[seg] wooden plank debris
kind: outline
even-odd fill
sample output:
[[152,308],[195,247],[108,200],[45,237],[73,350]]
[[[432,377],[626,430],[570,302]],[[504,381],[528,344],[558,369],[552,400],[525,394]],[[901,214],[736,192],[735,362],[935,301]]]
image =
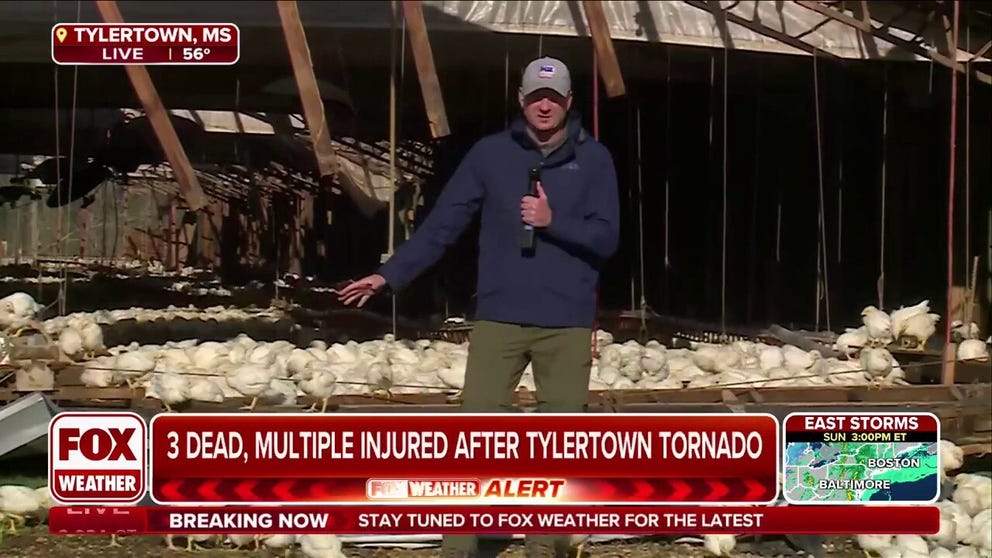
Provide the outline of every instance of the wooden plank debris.
[[323,179],[334,176],[337,170],[337,160],[331,141],[329,126],[327,122],[323,102],[313,67],[311,55],[296,0],[278,0],[277,6],[291,62],[314,152],[317,160],[318,172]]
[[[179,185],[181,194],[191,210],[198,211],[207,205],[206,197],[184,149],[147,69],[145,65],[126,65],[125,70],[152,126],[154,133],[159,141]],[[97,7],[106,23],[124,24],[123,17],[115,0],[96,0]]]
[[626,92],[622,74],[611,36],[609,27],[603,7],[603,3],[598,0],[583,0],[582,5],[589,28],[597,58],[600,74],[603,80],[607,95],[612,98],[623,96]]
[[[722,19],[726,21],[746,28],[754,32],[810,54],[816,55],[839,60],[839,56],[829,51],[820,49],[796,36],[792,36],[787,33],[775,29],[764,24],[759,19],[751,20],[732,12],[730,8],[722,8],[718,3],[701,0],[683,0],[686,4],[711,13],[718,23]],[[724,37],[725,41],[729,39]]]
[[423,8],[421,0],[403,0],[402,7],[416,68],[432,136],[435,139],[447,136],[451,133],[433,54],[423,14]]
[[[909,52],[925,58],[929,58],[938,63],[967,75],[968,69],[956,60],[955,53],[950,57],[938,51],[896,36],[885,27],[877,28],[870,24],[846,13],[824,5],[817,1],[803,0],[794,0],[797,4],[856,29],[893,44]],[[992,75],[975,69],[974,74],[980,82],[992,85]]]

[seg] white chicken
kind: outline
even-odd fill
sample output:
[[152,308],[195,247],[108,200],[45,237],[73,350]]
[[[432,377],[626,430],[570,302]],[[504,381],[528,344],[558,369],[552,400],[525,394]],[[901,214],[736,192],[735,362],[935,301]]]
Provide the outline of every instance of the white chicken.
[[167,412],[174,412],[173,405],[179,405],[191,399],[189,378],[181,374],[171,372],[153,373],[148,391],[145,393],[149,396],[157,398],[161,401]]
[[950,508],[943,502],[939,503],[944,505],[937,505],[940,509],[939,529],[937,533],[926,536],[926,539],[939,546],[949,549],[954,549],[958,541],[957,526],[954,516],[954,509]]
[[34,322],[44,307],[37,303],[31,295],[23,292],[17,292],[0,299],[0,330],[13,330],[11,336],[16,337],[24,329]]
[[[330,369],[324,368],[317,368],[312,374],[311,378],[300,382],[299,386],[302,391],[308,395],[321,400],[322,404],[320,409],[320,413],[326,412],[329,399],[334,393],[337,382],[337,377]],[[314,412],[317,408],[316,400],[306,412]]]
[[890,316],[885,312],[872,305],[863,308],[861,315],[868,337],[868,345],[872,347],[884,347],[888,345],[892,342],[893,338],[892,324]]
[[[226,377],[228,384],[244,396],[252,398],[250,404],[241,408],[243,410],[253,411],[261,395],[268,390],[278,371],[271,366],[249,362],[233,368],[227,372]],[[264,359],[268,357],[268,352],[262,356],[256,355],[255,358]]]
[[283,554],[287,558],[292,554],[293,548],[297,538],[295,535],[287,534],[276,534],[274,535],[267,535],[260,538],[262,546],[264,546],[269,549],[278,550],[283,550]]
[[92,358],[97,353],[101,351],[105,348],[103,342],[103,332],[100,325],[92,321],[86,321],[79,330],[81,336],[84,353],[88,358]]
[[895,535],[894,546],[901,551],[901,555],[905,558],[929,558],[930,550],[925,539],[918,535],[903,535]]
[[989,555],[992,550],[992,509],[987,508],[976,514],[972,519],[972,532],[967,542],[980,550],[983,555]]
[[948,440],[941,439],[938,446],[939,450],[939,460],[942,476],[946,477],[946,473],[950,471],[954,471],[959,469],[963,466],[964,460],[963,450],[959,446]]
[[704,548],[715,556],[730,556],[731,551],[736,547],[736,538],[734,535],[722,534],[714,534],[712,535],[704,535],[703,539],[704,543]]
[[861,351],[859,359],[862,368],[865,374],[876,386],[880,386],[893,370],[893,359],[891,354],[886,348],[867,348]]
[[783,352],[779,347],[768,346],[761,349],[758,357],[760,369],[766,371],[783,366],[785,360]]
[[223,403],[225,399],[224,392],[218,384],[210,378],[205,377],[191,379],[189,382],[189,399],[193,401],[216,403]]
[[297,537],[302,553],[309,558],[345,558],[345,554],[343,553],[341,540],[336,535],[320,534],[308,534]]
[[891,333],[895,339],[899,339],[904,335],[906,326],[909,319],[917,315],[930,313],[929,300],[924,300],[916,304],[908,307],[902,307],[891,312],[890,317]]
[[116,354],[110,362],[114,369],[115,379],[123,380],[129,387],[133,387],[135,382],[155,369],[156,361],[150,354],[143,351],[133,351]]
[[84,348],[84,343],[82,334],[76,329],[72,327],[66,327],[59,335],[57,343],[62,353],[71,360],[76,360],[83,356]]
[[914,347],[913,343],[915,340],[915,349],[920,351],[924,350],[927,342],[936,332],[936,325],[940,318],[939,314],[933,313],[917,313],[906,319],[902,326],[902,332],[900,336],[900,342],[904,348],[910,348]]
[[849,358],[853,358],[857,351],[867,346],[868,342],[868,335],[866,326],[862,326],[857,328],[846,328],[844,333],[839,335],[834,345],[835,350],[839,351]]
[[992,508],[992,478],[974,474],[962,473],[954,476],[955,489],[951,497],[953,501],[960,505],[969,516],[974,517],[981,511]]
[[17,526],[24,527],[28,517],[36,516],[44,510],[39,493],[34,489],[18,485],[1,485],[0,490],[0,513],[10,521],[9,533],[17,534]]
[[883,551],[891,548],[893,541],[893,535],[856,535],[855,540],[858,545],[864,552],[867,558],[871,558],[872,553],[881,555]]

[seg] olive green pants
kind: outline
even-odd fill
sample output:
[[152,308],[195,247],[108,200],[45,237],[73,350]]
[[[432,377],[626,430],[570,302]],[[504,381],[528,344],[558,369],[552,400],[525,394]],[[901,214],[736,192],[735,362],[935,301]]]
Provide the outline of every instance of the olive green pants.
[[[588,386],[592,363],[591,346],[591,328],[547,328],[481,321],[475,323],[471,333],[464,388],[462,392],[461,412],[513,412],[514,393],[529,361],[532,365],[536,390],[537,411],[548,413],[581,413],[587,410]],[[478,538],[473,535],[450,535],[443,538],[443,548],[474,553],[478,551]],[[567,549],[569,536],[534,535],[529,542],[558,548],[560,556]]]

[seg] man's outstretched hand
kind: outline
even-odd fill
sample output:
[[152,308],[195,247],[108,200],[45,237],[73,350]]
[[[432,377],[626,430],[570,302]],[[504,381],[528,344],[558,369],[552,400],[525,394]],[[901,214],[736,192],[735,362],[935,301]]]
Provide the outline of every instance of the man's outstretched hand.
[[373,295],[382,290],[386,283],[384,277],[378,274],[373,274],[352,282],[340,290],[335,291],[338,296],[338,300],[345,305],[350,305],[357,300],[358,302],[357,307],[362,307],[368,300]]

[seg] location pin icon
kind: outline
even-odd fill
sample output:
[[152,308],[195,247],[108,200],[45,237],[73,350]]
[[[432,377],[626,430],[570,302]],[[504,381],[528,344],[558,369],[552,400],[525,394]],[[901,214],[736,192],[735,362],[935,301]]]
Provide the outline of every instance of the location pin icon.
[[60,27],[55,32],[56,36],[60,43],[63,42],[67,35],[67,30],[64,28]]

